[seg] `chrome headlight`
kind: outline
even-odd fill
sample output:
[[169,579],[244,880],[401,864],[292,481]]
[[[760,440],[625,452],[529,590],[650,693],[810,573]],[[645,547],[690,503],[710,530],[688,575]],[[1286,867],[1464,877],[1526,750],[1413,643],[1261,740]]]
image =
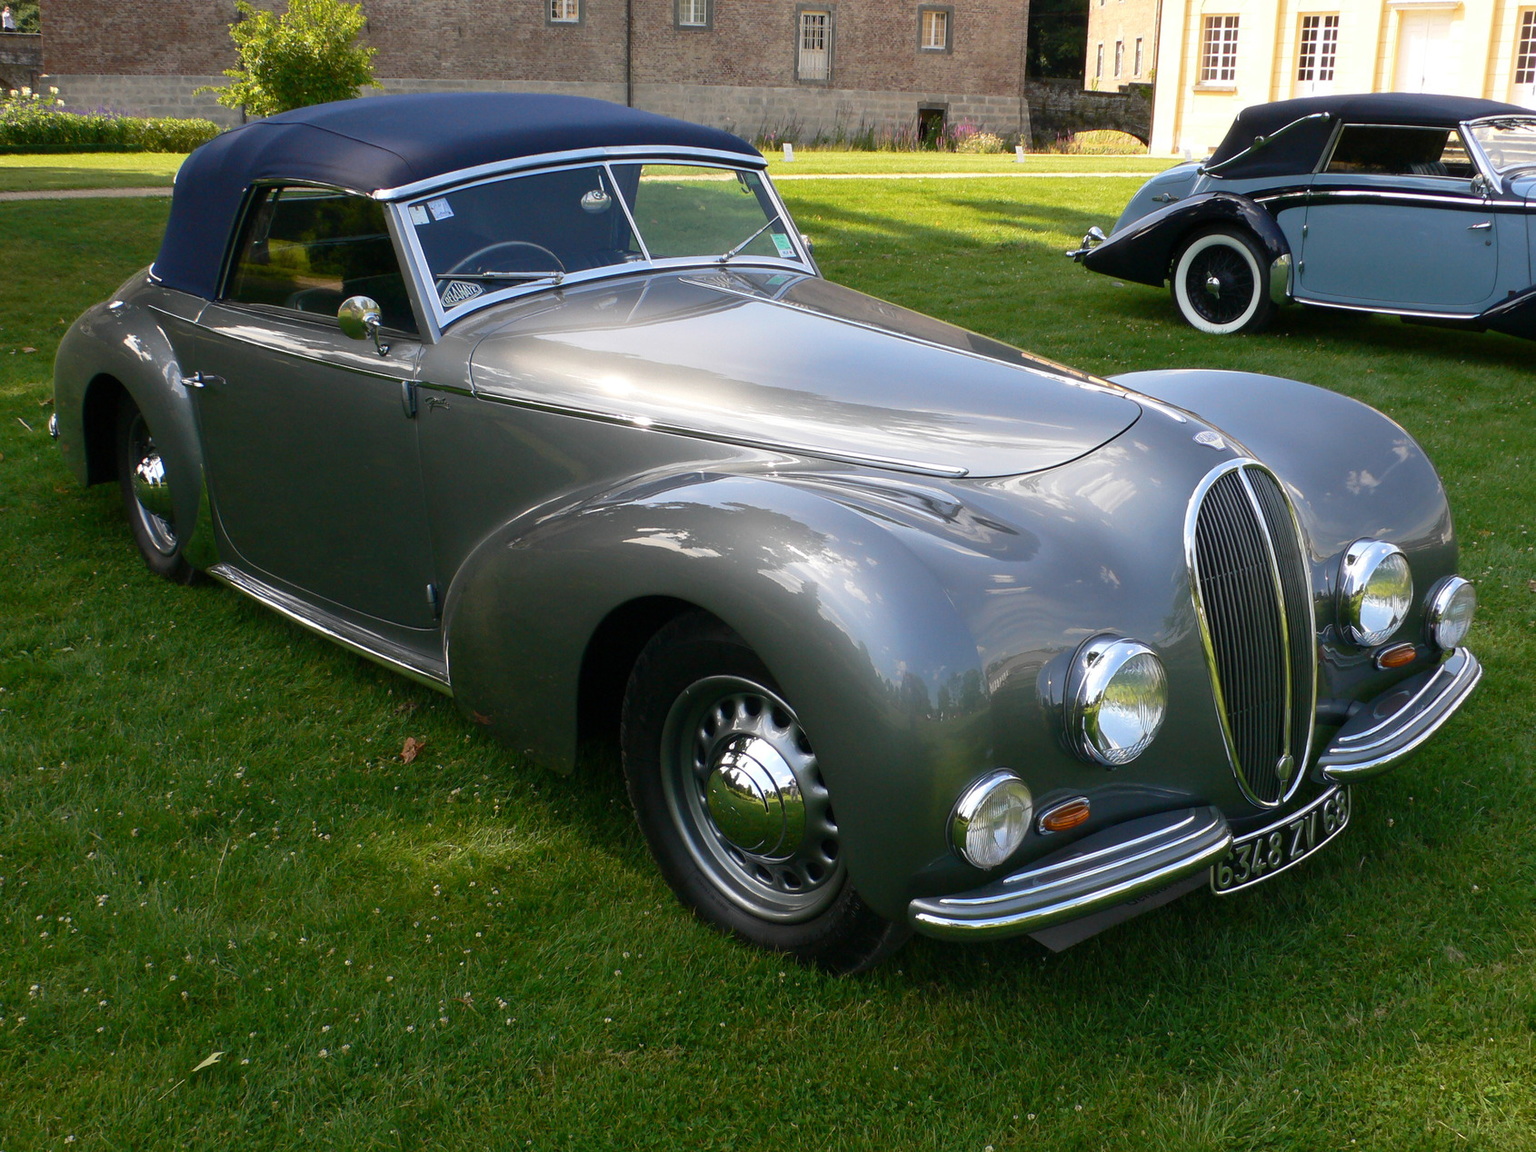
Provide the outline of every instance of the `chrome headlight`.
[[968,862],[978,868],[989,869],[998,866],[1016,850],[1029,829],[1033,812],[1031,792],[1021,779],[1006,769],[998,769],[988,773],[970,785],[957,802],[951,818],[951,840],[956,850]]
[[1438,647],[1447,650],[1453,649],[1460,645],[1470,628],[1476,610],[1476,593],[1470,582],[1458,576],[1450,576],[1439,582],[1429,594],[1426,611],[1426,625],[1429,637]]
[[1383,541],[1359,540],[1349,546],[1343,557],[1339,587],[1339,619],[1345,635],[1356,644],[1369,647],[1382,643],[1395,633],[1406,616],[1413,599],[1413,581],[1406,556],[1397,546]]
[[1066,699],[1066,728],[1075,750],[1080,756],[1110,767],[1129,763],[1142,753],[1157,735],[1166,713],[1167,693],[1166,675],[1161,660],[1147,644],[1102,635],[1085,643],[1075,656]]

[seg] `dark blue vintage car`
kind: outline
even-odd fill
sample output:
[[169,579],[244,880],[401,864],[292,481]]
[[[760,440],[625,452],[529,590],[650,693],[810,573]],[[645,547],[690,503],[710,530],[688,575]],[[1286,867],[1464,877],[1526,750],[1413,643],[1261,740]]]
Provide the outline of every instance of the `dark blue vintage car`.
[[1212,335],[1259,331],[1271,321],[1278,305],[1296,302],[1323,307],[1401,315],[1403,319],[1536,337],[1536,289],[1533,285],[1531,212],[1536,188],[1536,111],[1491,101],[1439,95],[1384,93],[1298,99],[1250,107],[1239,114],[1221,145],[1207,161],[1174,167],[1149,180],[1130,202],[1107,239],[1095,228],[1071,255],[1091,271],[1157,287],[1169,282],[1176,307],[1189,324]]

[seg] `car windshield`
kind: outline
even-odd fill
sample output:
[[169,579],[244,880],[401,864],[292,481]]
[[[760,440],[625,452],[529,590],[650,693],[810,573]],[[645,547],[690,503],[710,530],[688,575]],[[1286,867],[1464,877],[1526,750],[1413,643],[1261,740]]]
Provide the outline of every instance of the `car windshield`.
[[1509,117],[1480,122],[1471,126],[1472,135],[1495,170],[1502,174],[1521,168],[1536,167],[1536,117]]
[[496,179],[433,195],[406,205],[406,213],[445,311],[486,294],[521,284],[560,281],[577,273],[647,260],[710,259],[722,263],[754,257],[800,260],[799,252],[762,176],[757,172],[696,165],[664,164],[598,164]]

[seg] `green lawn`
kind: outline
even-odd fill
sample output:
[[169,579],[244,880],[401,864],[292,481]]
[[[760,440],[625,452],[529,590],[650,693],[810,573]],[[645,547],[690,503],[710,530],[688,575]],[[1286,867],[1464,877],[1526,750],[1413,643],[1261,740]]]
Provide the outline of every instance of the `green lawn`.
[[0,191],[22,191],[122,187],[152,187],[169,186],[186,155],[159,153],[92,153],[88,154],[18,154],[0,155]]
[[[1483,608],[1472,641],[1489,673],[1467,710],[1414,762],[1358,790],[1355,823],[1339,842],[1285,878],[1229,900],[1198,893],[1055,956],[1025,940],[969,947],[920,940],[868,977],[831,979],[721,939],[682,913],[649,863],[611,762],[563,778],[486,741],[444,700],[323,642],[221,587],[177,588],[150,577],[129,545],[114,489],[77,489],[46,435],[51,357],[66,322],[154,254],[164,201],[0,203],[0,534],[0,962],[0,1148],[860,1149],[1013,1150],[1536,1149],[1536,822],[1530,784],[1536,739],[1536,587],[1530,473],[1536,441],[1531,343],[1291,310],[1268,336],[1205,338],[1178,324],[1165,293],[1087,275],[1059,254],[1091,224],[1113,219],[1136,180],[820,181],[786,185],[785,194],[830,277],[1103,373],[1153,366],[1224,366],[1292,374],[1377,403],[1421,440],[1442,468]],[[409,767],[397,755],[408,735],[426,746]]]
[[1045,172],[1156,173],[1180,161],[1170,157],[1128,156],[1084,156],[1043,153],[1026,154],[1025,162],[1019,163],[1012,151],[998,154],[966,154],[939,152],[903,152],[829,151],[796,149],[794,162],[785,163],[781,150],[767,151],[772,175],[980,173],[1007,175]]

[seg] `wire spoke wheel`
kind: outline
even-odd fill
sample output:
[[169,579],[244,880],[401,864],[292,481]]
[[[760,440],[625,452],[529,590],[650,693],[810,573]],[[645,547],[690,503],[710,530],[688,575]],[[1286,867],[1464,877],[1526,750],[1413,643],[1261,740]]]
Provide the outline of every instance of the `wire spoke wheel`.
[[1229,229],[1214,229],[1195,235],[1178,254],[1171,273],[1171,287],[1174,301],[1184,319],[1195,328],[1213,335],[1257,331],[1269,324],[1274,312],[1264,273],[1268,261],[1248,236]]

